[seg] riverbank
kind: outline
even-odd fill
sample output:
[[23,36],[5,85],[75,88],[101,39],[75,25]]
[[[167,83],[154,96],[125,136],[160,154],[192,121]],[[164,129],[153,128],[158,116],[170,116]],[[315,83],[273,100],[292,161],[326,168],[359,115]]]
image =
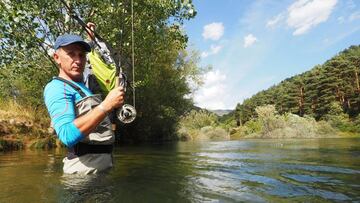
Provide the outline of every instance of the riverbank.
[[[269,113],[247,122],[243,126],[235,127],[227,127],[217,121],[217,117],[212,113],[204,111],[192,111],[180,119],[179,126],[177,133],[179,141],[193,141],[197,142],[235,140],[252,138],[265,139],[309,138],[360,138],[360,134],[356,132],[344,131],[332,126],[330,122],[322,121],[318,122],[314,119],[310,117],[301,117],[293,114],[277,115]],[[34,108],[27,108],[12,101],[0,102],[0,151],[18,150],[28,148],[38,148],[47,149],[59,146],[61,145],[54,135],[53,129],[49,128],[50,124],[50,120],[44,107]],[[273,113],[273,108],[269,110]]]
[[53,135],[53,131],[49,127],[50,120],[47,116],[47,112],[43,109],[41,107],[37,108],[28,108],[18,105],[16,102],[10,101],[6,102],[0,102],[0,151],[17,150],[27,148],[51,148],[56,146],[56,141]]
[[317,121],[310,117],[302,117],[292,114],[288,114],[286,115],[279,116],[266,119],[258,119],[247,122],[245,125],[233,128],[229,131],[231,139],[234,140],[251,138],[268,139],[292,139],[321,138],[360,138],[360,133],[356,132],[347,131],[334,127],[331,122],[321,121]]
[[278,140],[285,139],[317,139],[328,138],[332,139],[351,138],[360,138],[360,134],[358,133],[346,132],[336,131],[330,134],[318,134],[311,136],[302,135],[304,136],[293,135],[293,129],[280,129],[275,131],[275,132],[267,134],[257,133],[246,134],[242,132],[243,130],[240,126],[239,128],[235,128],[231,129],[230,134],[230,140],[255,139],[280,139]]
[[327,120],[316,121],[313,117],[307,116],[302,117],[295,114],[289,113],[283,114],[281,115],[277,113],[273,105],[259,106],[256,109],[258,116],[237,127],[235,121],[231,122],[220,123],[217,117],[213,113],[205,111],[192,111],[180,119],[179,130],[178,129],[179,140],[184,141],[233,140],[253,138],[266,139],[318,138],[360,138],[360,132],[358,126],[357,121],[353,122],[342,114],[329,115]]

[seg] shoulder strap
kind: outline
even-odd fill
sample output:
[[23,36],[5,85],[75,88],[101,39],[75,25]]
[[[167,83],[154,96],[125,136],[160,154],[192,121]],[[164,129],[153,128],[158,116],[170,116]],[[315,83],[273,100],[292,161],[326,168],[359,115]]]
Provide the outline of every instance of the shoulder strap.
[[67,80],[56,76],[57,77],[53,77],[53,79],[56,79],[63,82],[67,84],[77,91],[81,96],[81,97],[85,97],[87,96],[81,89],[81,88],[71,82]]

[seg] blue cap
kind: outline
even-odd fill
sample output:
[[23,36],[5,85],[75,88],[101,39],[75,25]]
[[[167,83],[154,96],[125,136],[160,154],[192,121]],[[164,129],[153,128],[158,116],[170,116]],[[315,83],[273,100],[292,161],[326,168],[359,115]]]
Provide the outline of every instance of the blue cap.
[[90,52],[91,50],[91,48],[89,44],[83,40],[80,36],[76,35],[69,34],[65,34],[58,37],[57,38],[55,42],[54,49],[56,50],[60,48],[61,47],[69,45],[75,43],[80,43],[84,47],[87,52]]

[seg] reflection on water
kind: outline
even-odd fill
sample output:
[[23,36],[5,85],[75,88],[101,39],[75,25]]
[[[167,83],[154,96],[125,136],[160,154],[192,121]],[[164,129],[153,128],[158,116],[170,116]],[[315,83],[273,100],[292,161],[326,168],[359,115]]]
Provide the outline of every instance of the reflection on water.
[[103,202],[107,200],[111,199],[111,191],[113,190],[111,185],[109,185],[108,178],[108,174],[106,171],[105,173],[89,175],[78,175],[80,174],[71,175],[65,174],[61,176],[60,180],[64,190],[62,195],[57,198],[58,202],[82,202],[86,201],[91,202]]
[[305,140],[250,140],[221,142],[183,143],[162,145],[122,147],[116,149],[114,153],[115,165],[113,169],[105,173],[94,175],[62,175],[62,158],[65,151],[27,151],[0,154],[0,202],[175,202],[198,202],[211,201],[229,202],[246,201],[257,202],[298,201],[302,202],[315,201],[319,202],[334,201],[360,201],[360,139],[309,139]]

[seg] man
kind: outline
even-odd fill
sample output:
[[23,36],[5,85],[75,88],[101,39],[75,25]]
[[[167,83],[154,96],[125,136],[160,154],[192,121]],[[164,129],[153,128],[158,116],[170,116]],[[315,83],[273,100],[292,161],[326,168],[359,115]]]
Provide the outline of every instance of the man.
[[114,133],[111,128],[111,124],[107,114],[113,110],[121,106],[124,102],[124,92],[122,87],[117,87],[111,90],[102,102],[100,95],[93,95],[83,82],[83,73],[86,62],[86,53],[91,51],[89,44],[84,41],[80,36],[65,34],[57,38],[54,46],[55,52],[53,57],[59,68],[59,75],[46,85],[44,92],[44,100],[51,118],[53,126],[61,142],[65,144],[69,150],[67,157],[63,159],[64,165],[63,167],[64,173],[82,173],[86,174],[99,172],[112,167],[112,147],[114,140]]

